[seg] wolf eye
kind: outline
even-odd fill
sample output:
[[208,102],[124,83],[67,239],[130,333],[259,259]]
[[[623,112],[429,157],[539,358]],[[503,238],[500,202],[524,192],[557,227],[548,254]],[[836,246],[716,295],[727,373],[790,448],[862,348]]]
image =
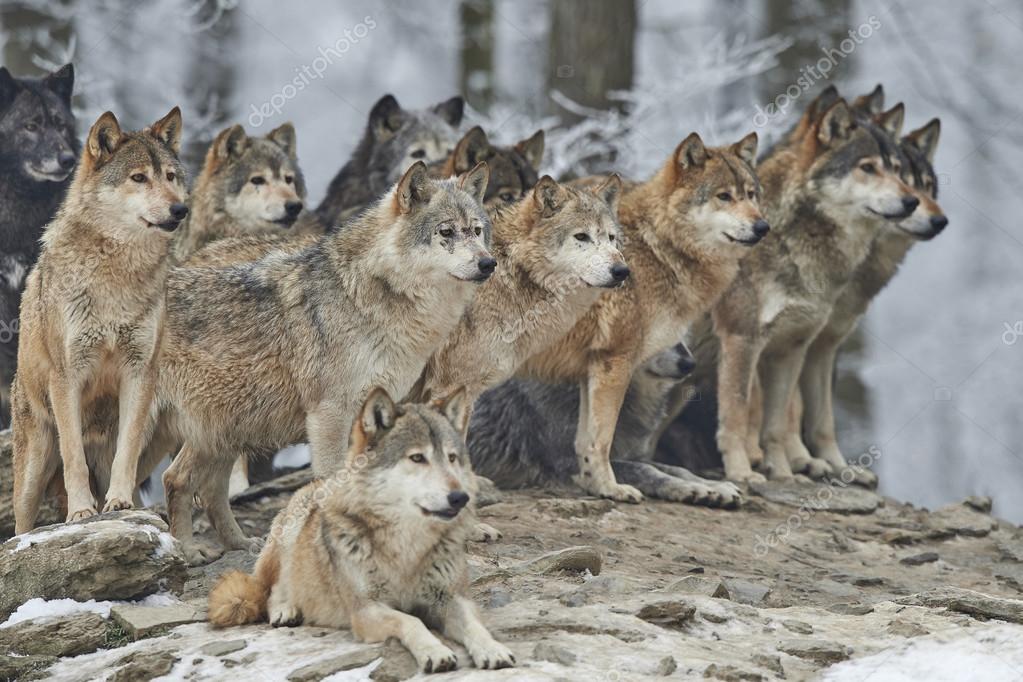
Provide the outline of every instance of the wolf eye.
[[610,242],[614,242],[616,239],[615,235],[613,234],[609,234],[609,240]]
[[454,236],[454,230],[450,227],[443,227],[438,230],[438,234],[442,237],[446,238],[450,238]]
[[590,241],[590,237],[587,233],[582,232],[574,234],[574,238],[580,242],[585,242]]
[[756,195],[755,191],[751,190],[750,189],[747,193],[747,198],[751,200],[755,199]]
[[476,236],[480,236],[482,232],[482,228],[480,226],[476,226],[474,231]]
[[426,154],[425,150],[421,149],[417,149],[412,151],[410,155],[413,158],[418,159],[425,158]]
[[32,132],[36,132],[39,128],[37,124],[33,122],[27,122],[24,127],[26,131]]
[[414,453],[409,456],[409,460],[413,462],[418,464],[422,464],[426,462],[425,455],[421,453]]
[[448,458],[450,463],[455,463],[457,460],[457,454],[455,453],[449,453]]
[[173,182],[176,178],[176,174],[173,172],[168,172],[166,175],[166,179],[169,181]]
[[875,164],[867,162],[869,163],[864,163],[860,165],[860,169],[864,172],[868,174],[876,174],[876,169]]
[[290,175],[286,175],[284,178],[286,184],[292,184],[294,180],[294,177]]
[[504,192],[499,195],[499,198],[503,201],[508,202],[512,202],[516,200],[516,196],[510,192]]
[[252,184],[257,186],[265,184],[266,180],[263,176],[254,176],[249,180]]
[[722,192],[715,195],[718,199],[724,202],[730,202],[733,198],[731,194],[727,192]]
[[142,173],[136,173],[130,176],[131,180],[137,183],[142,183],[146,181],[146,176]]

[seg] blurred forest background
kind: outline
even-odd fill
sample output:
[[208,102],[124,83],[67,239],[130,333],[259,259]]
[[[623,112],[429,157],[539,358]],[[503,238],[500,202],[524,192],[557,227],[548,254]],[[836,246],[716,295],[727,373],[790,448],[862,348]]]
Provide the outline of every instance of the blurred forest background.
[[[355,146],[372,103],[389,91],[406,107],[422,107],[462,92],[470,105],[469,121],[482,124],[498,142],[513,142],[541,127],[549,129],[545,171],[559,176],[613,168],[640,178],[660,165],[680,139],[694,129],[713,143],[729,142],[756,128],[764,149],[827,82],[853,97],[883,82],[890,103],[906,102],[909,129],[940,115],[943,127],[936,164],[940,179],[940,199],[951,225],[936,241],[915,247],[901,273],[877,301],[839,363],[840,438],[848,456],[878,447],[882,492],[931,507],[974,494],[993,495],[996,514],[1023,522],[1023,401],[1015,381],[1023,376],[1023,288],[1020,283],[1023,231],[1020,227],[1023,93],[1018,84],[1023,43],[1023,5],[1016,0],[910,2],[906,0],[690,0],[427,0],[280,3],[272,0],[0,0],[0,46],[3,64],[17,74],[37,74],[71,60],[76,66],[76,106],[80,135],[103,110],[112,109],[128,126],[146,125],[177,103],[184,110],[188,160],[194,170],[214,133],[236,121],[258,134],[289,120],[297,126],[300,155],[314,205]],[[798,84],[830,48],[834,64],[825,76]],[[784,93],[796,93],[785,114],[760,113]],[[275,101],[279,106],[268,116],[254,114]],[[288,86],[307,73],[302,89]]]

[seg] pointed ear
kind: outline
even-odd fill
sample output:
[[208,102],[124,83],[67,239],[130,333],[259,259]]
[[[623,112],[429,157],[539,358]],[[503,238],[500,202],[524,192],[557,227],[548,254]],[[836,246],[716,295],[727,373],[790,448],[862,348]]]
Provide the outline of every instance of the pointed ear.
[[0,109],[5,108],[11,104],[15,98],[20,87],[18,83],[6,67],[0,67]]
[[179,154],[182,128],[182,122],[180,109],[176,105],[167,115],[155,123],[150,128],[150,133],[162,141],[168,146],[175,155]]
[[756,166],[756,157],[758,145],[758,136],[756,132],[752,132],[730,147],[730,151],[752,167]]
[[923,153],[929,162],[933,164],[937,145],[939,140],[941,127],[939,118],[934,118],[922,127],[909,133],[904,139]]
[[845,101],[840,99],[826,111],[818,123],[817,128],[817,138],[820,143],[827,146],[842,140],[847,139],[855,125],[852,114]]
[[120,125],[112,112],[107,111],[98,118],[91,128],[87,137],[85,152],[96,162],[102,162],[111,156],[116,149],[122,137],[122,133]]
[[374,387],[367,396],[360,411],[353,424],[350,439],[350,453],[361,453],[376,443],[384,433],[393,427],[398,412],[397,407],[386,391],[379,387]]
[[471,409],[466,389],[462,386],[446,397],[434,402],[433,407],[442,413],[452,425],[461,435],[465,439],[469,425]]
[[806,114],[809,121],[814,121],[819,117],[839,100],[839,95],[836,87],[829,84],[810,104],[807,109]]
[[462,120],[464,112],[464,100],[461,96],[456,96],[434,106],[433,111],[451,126],[456,129],[460,124]]
[[534,170],[539,170],[542,161],[545,145],[545,133],[541,128],[529,138],[518,142],[515,146],[515,150],[522,154],[525,159]]
[[482,204],[490,177],[489,165],[485,162],[480,162],[471,170],[460,177],[459,182],[459,187],[474,197],[477,202]]
[[266,138],[278,146],[292,159],[297,159],[296,139],[296,135],[294,127],[291,122],[286,122],[267,134]]
[[244,151],[248,143],[248,138],[244,130],[241,125],[236,124],[220,132],[215,139],[212,146],[215,157],[219,160],[225,160],[234,157],[240,156]]
[[704,144],[698,133],[692,133],[679,144],[675,151],[674,157],[676,168],[683,169],[688,169],[701,166],[707,161],[707,152]]
[[404,112],[396,99],[392,95],[388,94],[379,99],[373,107],[369,116],[369,126],[375,137],[379,140],[387,139],[400,128],[404,118]]
[[856,98],[851,105],[853,111],[870,116],[875,116],[883,111],[885,95],[882,84],[878,84],[871,92]]
[[453,153],[454,169],[456,174],[464,173],[471,169],[480,162],[488,158],[491,146],[486,134],[480,126],[475,126],[464,135],[456,145]]
[[57,95],[64,103],[70,107],[73,92],[74,78],[74,72],[73,65],[69,63],[44,78],[43,84]]
[[429,202],[431,196],[430,181],[425,163],[420,160],[409,167],[398,183],[395,193],[395,200],[399,213],[404,214],[409,213],[414,209]]
[[549,217],[555,214],[562,208],[563,203],[563,190],[553,178],[548,175],[543,175],[533,189],[533,199],[538,209],[543,217]]
[[612,173],[604,182],[592,190],[594,194],[603,200],[609,207],[613,215],[617,216],[618,202],[621,194],[622,186],[622,182],[620,176],[616,173]]
[[897,140],[901,134],[904,121],[904,106],[901,101],[889,110],[876,116],[875,120],[878,126],[882,128],[888,135]]

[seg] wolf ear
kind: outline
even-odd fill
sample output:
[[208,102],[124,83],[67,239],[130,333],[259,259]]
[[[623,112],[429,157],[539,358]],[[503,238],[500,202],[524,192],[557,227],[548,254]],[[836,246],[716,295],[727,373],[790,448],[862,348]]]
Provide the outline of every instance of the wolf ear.
[[426,165],[420,160],[408,168],[398,183],[395,194],[395,199],[399,213],[404,214],[409,213],[420,204],[428,203],[431,195],[430,188],[430,181]]
[[490,174],[489,165],[485,162],[480,162],[469,171],[460,177],[459,182],[459,187],[474,197],[477,202],[482,204],[489,181]]
[[703,165],[707,159],[707,152],[704,144],[699,134],[694,132],[685,138],[677,147],[674,155],[676,167],[683,170]]
[[350,440],[350,450],[355,453],[361,453],[377,442],[382,435],[393,426],[397,415],[397,407],[386,391],[380,387],[374,387],[368,394],[358,415],[353,424]]
[[620,176],[616,173],[611,173],[600,185],[593,189],[593,193],[605,202],[610,209],[613,215],[617,216],[618,202],[621,194],[622,186],[622,181]]
[[939,118],[934,118],[922,127],[909,133],[904,139],[920,151],[929,162],[933,164],[937,145],[939,140],[941,127]]
[[89,132],[86,143],[86,151],[94,161],[99,162],[109,158],[116,149],[122,136],[121,128],[116,118],[112,112],[107,111],[94,123]]
[[291,122],[286,122],[266,135],[266,138],[281,148],[292,160],[297,159],[296,139],[296,135],[294,127]]
[[433,402],[433,407],[442,413],[451,424],[461,435],[464,441],[467,434],[470,419],[471,407],[465,387],[461,387],[446,397]]
[[814,121],[819,117],[839,100],[839,94],[835,86],[829,84],[810,104],[807,108],[806,115],[810,122]]
[[901,134],[904,121],[904,106],[901,101],[889,110],[876,116],[876,122],[888,135],[897,140]]
[[515,150],[520,153],[534,170],[538,170],[542,162],[545,146],[545,133],[541,128],[529,138],[518,142],[515,146]]
[[488,158],[491,146],[486,134],[480,126],[475,126],[470,130],[458,141],[453,152],[454,168],[456,174],[465,173],[478,163]]
[[6,67],[0,67],[0,109],[4,109],[12,103],[16,96],[20,86],[16,80]]
[[549,217],[555,214],[561,209],[563,202],[563,190],[555,180],[549,175],[543,175],[533,189],[533,199],[542,216]]
[[883,111],[885,95],[882,84],[878,84],[871,92],[856,98],[851,105],[853,111],[871,116],[875,116]]
[[57,95],[64,103],[70,107],[73,92],[74,78],[74,70],[73,65],[69,63],[63,66],[43,79],[43,84]]
[[730,147],[730,151],[752,167],[756,166],[756,157],[758,145],[758,136],[756,132],[752,132]]
[[826,146],[847,138],[855,125],[852,115],[845,101],[840,99],[824,113],[817,126],[817,138],[820,143]]
[[375,103],[369,115],[369,126],[375,137],[379,140],[385,140],[401,127],[404,117],[404,112],[396,99],[388,93]]
[[212,148],[217,159],[224,160],[241,155],[247,145],[248,138],[242,126],[237,123],[219,133],[213,143]]
[[175,155],[179,154],[182,128],[182,122],[181,113],[179,107],[175,106],[167,115],[155,123],[150,128],[150,133],[165,143]]
[[464,99],[460,96],[455,96],[433,107],[433,112],[447,122],[451,127],[456,128],[460,125],[464,112]]

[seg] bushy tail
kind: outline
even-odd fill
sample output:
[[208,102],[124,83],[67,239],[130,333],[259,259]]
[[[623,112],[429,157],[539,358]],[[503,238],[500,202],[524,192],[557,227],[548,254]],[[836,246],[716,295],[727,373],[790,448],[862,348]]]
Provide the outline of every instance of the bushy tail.
[[266,612],[270,586],[255,576],[239,571],[232,571],[223,575],[210,592],[208,618],[211,624],[216,627],[232,626],[260,622],[267,619]]

